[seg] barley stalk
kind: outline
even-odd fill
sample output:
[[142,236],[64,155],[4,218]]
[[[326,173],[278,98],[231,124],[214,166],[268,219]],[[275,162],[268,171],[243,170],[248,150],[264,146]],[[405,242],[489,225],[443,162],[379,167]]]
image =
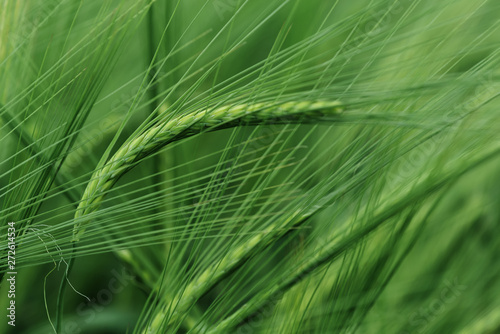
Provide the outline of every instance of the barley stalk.
[[318,121],[326,117],[339,115],[343,109],[340,101],[305,101],[301,102],[289,102],[280,104],[258,103],[251,103],[229,106],[225,106],[211,110],[201,110],[176,118],[160,122],[125,143],[114,155],[102,169],[95,171],[85,190],[75,215],[75,224],[72,242],[78,241],[85,230],[84,216],[96,211],[100,206],[107,191],[109,191],[119,178],[144,158],[152,154],[173,141],[192,136],[205,130],[212,131],[223,128],[228,128],[240,125],[255,125],[269,123],[302,123]]

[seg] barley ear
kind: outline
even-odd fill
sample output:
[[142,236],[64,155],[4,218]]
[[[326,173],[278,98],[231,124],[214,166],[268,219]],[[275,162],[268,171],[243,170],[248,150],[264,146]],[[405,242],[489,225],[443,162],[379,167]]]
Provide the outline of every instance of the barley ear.
[[211,110],[204,109],[172,119],[162,121],[124,143],[110,159],[103,168],[95,171],[85,190],[75,215],[75,223],[72,241],[75,242],[79,241],[84,232],[87,220],[85,216],[98,210],[106,194],[119,178],[144,158],[150,155],[174,141],[195,135],[205,130],[212,131],[219,129],[233,127],[244,124],[255,125],[270,123],[300,123],[319,122],[323,120],[331,120],[331,116],[338,116],[344,109],[342,104],[338,101],[311,101],[289,102],[279,104],[271,103],[252,103],[224,106]]

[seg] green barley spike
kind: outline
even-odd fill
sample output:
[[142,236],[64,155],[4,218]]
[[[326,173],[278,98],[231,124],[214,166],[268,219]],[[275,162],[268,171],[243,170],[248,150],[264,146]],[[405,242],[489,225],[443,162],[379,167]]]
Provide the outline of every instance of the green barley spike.
[[305,123],[319,121],[326,117],[339,115],[343,110],[342,104],[338,101],[302,101],[278,104],[266,103],[250,103],[225,106],[210,110],[203,109],[177,118],[162,121],[128,141],[122,146],[102,169],[95,171],[83,195],[75,215],[76,222],[72,242],[78,241],[85,229],[81,220],[84,216],[97,211],[106,193],[118,179],[142,159],[152,154],[173,141],[192,136],[205,130],[210,131],[242,125],[256,125],[274,123]]

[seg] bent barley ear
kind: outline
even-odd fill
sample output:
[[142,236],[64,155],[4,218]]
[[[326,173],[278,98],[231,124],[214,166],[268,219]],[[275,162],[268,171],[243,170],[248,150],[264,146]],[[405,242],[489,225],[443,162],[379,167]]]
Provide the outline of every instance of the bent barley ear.
[[257,125],[272,122],[283,124],[292,123],[302,123],[319,122],[323,120],[332,121],[328,116],[339,116],[344,110],[344,106],[339,100],[331,101],[309,101],[289,102],[278,104],[274,103],[258,103],[219,107],[213,110],[201,110],[182,116],[168,120],[163,120],[126,142],[109,160],[102,169],[96,171],[92,176],[86,188],[75,214],[75,220],[81,220],[74,225],[72,242],[78,242],[85,229],[86,222],[84,217],[98,209],[107,191],[109,191],[117,180],[140,160],[164,147],[171,142],[197,134],[203,131],[214,131],[219,129],[233,127],[244,124],[249,125]]

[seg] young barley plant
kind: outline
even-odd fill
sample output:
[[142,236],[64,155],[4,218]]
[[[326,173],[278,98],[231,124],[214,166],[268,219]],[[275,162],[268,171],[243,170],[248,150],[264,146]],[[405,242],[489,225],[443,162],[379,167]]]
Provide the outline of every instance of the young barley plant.
[[493,333],[500,331],[499,235],[500,205],[497,186],[500,157],[498,112],[500,87],[500,3],[486,0],[363,0],[359,1],[243,0],[78,0],[22,1],[4,0],[0,7],[0,221],[2,250],[0,300],[5,315],[0,323],[0,333]]

